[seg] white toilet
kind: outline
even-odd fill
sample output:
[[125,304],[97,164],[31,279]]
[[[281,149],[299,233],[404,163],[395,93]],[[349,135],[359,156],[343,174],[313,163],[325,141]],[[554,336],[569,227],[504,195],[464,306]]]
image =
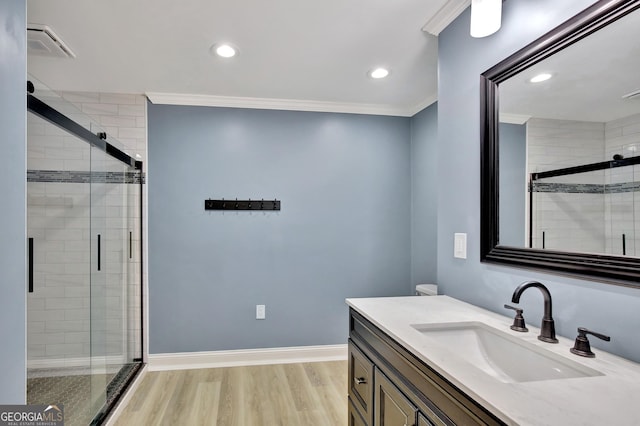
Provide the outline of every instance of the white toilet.
[[416,285],[416,295],[421,296],[435,296],[438,294],[437,285],[435,284],[418,284],[420,285]]

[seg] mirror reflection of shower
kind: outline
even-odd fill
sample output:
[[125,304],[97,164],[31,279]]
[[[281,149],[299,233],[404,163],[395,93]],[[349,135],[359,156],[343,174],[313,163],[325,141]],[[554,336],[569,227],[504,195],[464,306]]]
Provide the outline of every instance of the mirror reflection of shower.
[[[530,173],[528,221],[529,225],[528,246],[532,248],[578,252],[599,253],[628,256],[640,256],[640,231],[640,223],[635,213],[640,207],[636,194],[640,191],[640,180],[638,176],[640,157],[636,153],[640,143],[631,128],[640,125],[640,114],[604,123],[541,119],[531,119],[527,124],[528,169]],[[631,142],[619,145],[621,140]],[[567,135],[580,135],[573,138]]]

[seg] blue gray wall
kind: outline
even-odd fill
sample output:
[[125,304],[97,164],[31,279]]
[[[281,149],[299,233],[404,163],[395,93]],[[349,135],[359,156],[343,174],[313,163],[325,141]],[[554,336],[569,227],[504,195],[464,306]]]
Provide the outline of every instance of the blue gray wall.
[[526,200],[527,196],[526,187],[527,178],[526,173],[527,164],[526,147],[526,125],[500,123],[499,178],[499,192],[500,196],[499,213],[500,220],[499,239],[501,245],[520,247],[529,246],[525,243],[526,227]]
[[[149,277],[150,353],[163,353],[346,343],[348,327],[346,297],[410,295],[410,118],[343,114],[149,105]],[[273,213],[204,211],[205,198],[236,198],[275,198],[282,200],[282,211]],[[255,320],[255,304],[265,304],[267,320]]]
[[2,175],[0,182],[0,198],[3,206],[0,218],[0,404],[24,404],[26,399],[26,280],[25,273],[26,243],[26,59],[26,2],[22,0],[0,1],[0,94],[0,139],[2,146],[2,153],[0,157],[0,168]]
[[[591,4],[593,0],[569,0],[560,2],[551,0],[505,2],[501,30],[494,35],[481,39],[472,39],[469,35],[469,9],[439,35],[438,155],[439,159],[438,184],[438,287],[447,294],[489,309],[506,314],[501,306],[510,300],[514,288],[524,280],[538,279],[549,287],[553,296],[556,327],[559,334],[571,338],[575,337],[577,327],[582,326],[611,335],[612,340],[609,344],[594,338],[591,344],[640,362],[640,339],[636,339],[640,325],[640,290],[518,269],[479,263],[480,225],[479,221],[480,189],[478,180],[480,171],[479,110],[479,74]],[[530,289],[521,300],[527,320],[532,324],[539,324],[542,314],[542,296]],[[464,260],[452,258],[454,232],[468,232],[468,259]],[[449,153],[456,153],[457,162],[449,162]]]
[[[411,200],[412,206],[411,229],[411,286],[410,291],[415,291],[415,285],[425,283],[437,283],[437,173],[438,169],[437,144],[437,104],[436,102],[411,118]],[[455,161],[455,154],[451,153],[451,161]]]

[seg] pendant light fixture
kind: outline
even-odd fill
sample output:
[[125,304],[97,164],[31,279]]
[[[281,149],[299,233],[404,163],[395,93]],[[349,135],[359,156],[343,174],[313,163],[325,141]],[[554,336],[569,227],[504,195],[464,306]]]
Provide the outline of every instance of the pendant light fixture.
[[479,38],[488,36],[499,30],[501,25],[501,18],[502,0],[471,0],[471,15],[470,34],[472,37]]

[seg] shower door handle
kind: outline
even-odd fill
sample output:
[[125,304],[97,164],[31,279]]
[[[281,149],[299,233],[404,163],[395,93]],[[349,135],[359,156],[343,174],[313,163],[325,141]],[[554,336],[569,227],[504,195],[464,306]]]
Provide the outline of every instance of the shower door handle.
[[33,294],[34,288],[34,238],[28,238],[28,292]]
[[101,236],[99,233],[97,236],[97,270],[100,271],[101,271]]

